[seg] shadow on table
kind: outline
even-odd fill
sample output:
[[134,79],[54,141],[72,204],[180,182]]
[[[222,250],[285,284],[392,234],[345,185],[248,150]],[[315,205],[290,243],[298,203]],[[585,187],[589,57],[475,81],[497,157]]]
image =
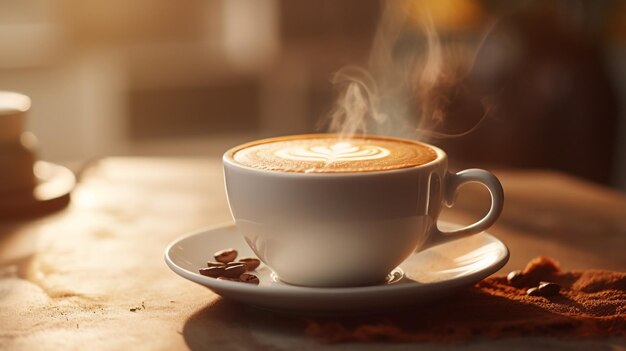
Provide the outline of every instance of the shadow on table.
[[[0,253],[3,253],[0,259],[0,271],[3,271],[3,267],[12,267],[14,268],[10,271],[18,277],[22,278],[26,277],[27,272],[33,257],[37,244],[38,238],[37,234],[30,231],[23,230],[25,224],[17,221],[9,222],[4,222],[0,221]],[[4,277],[1,273],[0,277]],[[8,273],[4,272],[5,276]]]
[[198,311],[188,318],[183,328],[183,337],[188,347],[192,350],[208,350],[215,349],[216,345],[227,345],[233,343],[244,349],[253,349],[263,342],[254,339],[253,333],[266,335],[270,334],[274,337],[303,337],[306,326],[306,320],[301,317],[280,314],[236,303],[220,298],[213,303]]

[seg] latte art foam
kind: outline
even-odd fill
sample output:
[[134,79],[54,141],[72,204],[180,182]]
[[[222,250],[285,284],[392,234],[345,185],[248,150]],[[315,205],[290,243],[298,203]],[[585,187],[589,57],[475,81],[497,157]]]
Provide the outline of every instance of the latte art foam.
[[271,139],[245,145],[235,152],[233,157],[236,162],[245,166],[264,170],[303,173],[339,173],[380,171],[398,169],[418,166],[432,161],[437,158],[436,152],[428,146],[407,140],[365,136],[344,139],[333,135],[303,135],[297,136]]
[[375,145],[354,145],[349,142],[340,142],[327,146],[295,147],[278,149],[273,154],[279,158],[297,161],[316,161],[330,163],[340,161],[362,161],[378,159],[386,157],[390,155],[390,151],[382,147]]

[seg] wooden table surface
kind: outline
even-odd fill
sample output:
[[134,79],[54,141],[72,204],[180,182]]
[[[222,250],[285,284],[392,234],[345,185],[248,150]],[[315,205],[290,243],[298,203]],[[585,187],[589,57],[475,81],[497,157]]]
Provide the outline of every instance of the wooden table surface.
[[[257,310],[223,300],[207,289],[176,276],[163,263],[163,250],[170,241],[196,228],[231,222],[223,186],[221,162],[215,159],[109,158],[90,164],[81,175],[70,206],[61,212],[34,220],[0,223],[0,349],[21,350],[62,350],[83,349],[106,350],[144,349],[288,350],[347,349],[415,349],[411,344],[356,344],[322,345],[303,334],[303,321]],[[506,195],[504,211],[499,221],[490,231],[510,246],[511,259],[502,272],[522,267],[529,259],[539,255],[551,256],[560,261],[565,269],[597,268],[626,271],[626,197],[621,193],[557,173],[540,171],[496,171],[503,184]],[[626,347],[623,339],[577,341],[542,338],[520,338],[455,345],[420,345],[434,350],[463,349],[479,350],[502,349],[606,349],[607,345]],[[443,219],[467,224],[480,216],[488,207],[488,195],[479,187],[470,185],[462,190],[456,207],[443,213]]]

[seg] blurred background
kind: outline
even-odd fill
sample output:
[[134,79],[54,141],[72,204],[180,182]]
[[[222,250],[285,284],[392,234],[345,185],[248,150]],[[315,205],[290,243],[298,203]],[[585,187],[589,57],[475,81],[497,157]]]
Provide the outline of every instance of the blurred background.
[[[320,131],[319,121],[330,111],[337,93],[330,82],[333,72],[349,64],[366,65],[385,3],[377,0],[338,0],[297,1],[277,0],[136,0],[132,1],[36,0],[0,0],[0,90],[13,90],[29,95],[34,101],[25,127],[40,138],[39,158],[65,164],[78,164],[107,155],[187,156],[220,156],[228,147],[260,137]],[[446,116],[432,127],[439,133],[457,134],[477,126],[470,134],[455,138],[429,138],[429,142],[444,147],[457,164],[487,167],[552,168],[626,191],[626,1],[550,1],[422,0],[419,10],[407,16],[416,23],[425,18],[432,22],[444,53],[453,54],[461,78],[437,87],[437,98]],[[398,41],[392,44],[391,55],[401,57],[422,44],[425,33],[409,22],[399,27]]]

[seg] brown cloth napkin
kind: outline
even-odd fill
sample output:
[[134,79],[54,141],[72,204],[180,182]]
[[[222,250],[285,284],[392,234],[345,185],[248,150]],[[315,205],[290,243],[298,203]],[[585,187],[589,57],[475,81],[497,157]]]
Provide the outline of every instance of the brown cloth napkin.
[[[425,305],[413,307],[408,311],[364,317],[360,316],[337,320],[326,320],[320,319],[309,322],[306,331],[308,335],[330,343],[354,341],[435,342],[454,342],[481,338],[486,339],[526,336],[551,336],[573,338],[585,338],[615,336],[626,336],[626,273],[596,270],[561,272],[556,261],[541,257],[531,261],[523,271],[523,279],[516,287],[509,284],[506,277],[494,277],[483,280],[467,290],[443,300]],[[537,285],[541,281],[555,282],[561,286],[561,293],[550,297],[530,296],[526,294],[527,288]]]

